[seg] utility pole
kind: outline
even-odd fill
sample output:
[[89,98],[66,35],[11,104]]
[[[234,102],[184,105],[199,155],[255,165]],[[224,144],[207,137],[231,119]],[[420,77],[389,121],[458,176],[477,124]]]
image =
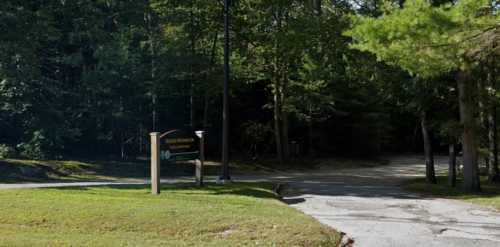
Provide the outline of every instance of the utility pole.
[[229,170],[229,106],[229,75],[230,71],[229,62],[229,0],[224,0],[224,76],[223,109],[223,122],[222,145],[222,173],[220,178],[220,182],[223,183],[230,181]]

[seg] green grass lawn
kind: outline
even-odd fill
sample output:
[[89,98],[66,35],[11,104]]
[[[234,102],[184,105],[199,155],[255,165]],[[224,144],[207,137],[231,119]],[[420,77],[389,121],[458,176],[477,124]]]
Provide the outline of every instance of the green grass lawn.
[[38,182],[59,181],[88,181],[113,180],[126,177],[147,177],[149,172],[147,162],[128,162],[106,161],[63,160],[46,160],[42,161],[18,159],[0,159],[0,183]]
[[182,184],[174,186],[163,186],[161,196],[151,196],[148,186],[137,186],[11,190],[0,190],[0,246],[337,246],[340,236],[337,232],[277,200],[269,184],[238,183],[226,186],[209,185],[203,189],[198,189],[189,184]]
[[461,179],[457,180],[457,188],[452,188],[447,185],[447,176],[437,176],[438,184],[434,185],[426,183],[425,178],[418,178],[404,185],[405,188],[411,191],[419,193],[424,195],[441,197],[462,200],[468,202],[493,207],[500,211],[500,185],[487,184],[486,177],[481,178],[482,193],[466,193],[461,188]]

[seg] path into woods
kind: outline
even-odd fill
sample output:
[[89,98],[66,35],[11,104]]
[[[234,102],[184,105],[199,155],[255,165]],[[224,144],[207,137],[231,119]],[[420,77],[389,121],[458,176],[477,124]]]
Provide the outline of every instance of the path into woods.
[[[323,223],[342,231],[355,240],[355,246],[426,246],[452,247],[463,246],[500,246],[500,214],[489,209],[454,200],[427,198],[421,197],[404,191],[398,186],[407,179],[424,174],[425,168],[422,160],[416,157],[391,157],[389,164],[384,166],[336,170],[326,167],[317,172],[302,177],[298,176],[289,178],[290,184],[289,190],[291,194],[284,198],[290,205],[314,217]],[[446,159],[438,159],[438,169],[446,169]]]
[[[388,246],[437,246],[441,247],[474,246],[500,246],[500,214],[486,208],[453,200],[420,197],[416,195],[402,190],[399,185],[406,180],[424,174],[423,160],[418,157],[389,157],[390,163],[386,165],[355,168],[333,168],[326,163],[318,170],[301,173],[286,173],[263,176],[235,176],[236,181],[270,181],[287,183],[286,189],[287,195],[284,199],[289,205],[314,217],[323,223],[344,232],[355,241],[355,246],[383,247]],[[122,184],[147,184],[148,180],[125,180],[118,183],[100,183],[0,184],[1,189],[52,187],[113,185]],[[172,183],[190,181],[192,178],[162,180],[162,183]],[[438,159],[438,169],[446,169],[446,159]]]

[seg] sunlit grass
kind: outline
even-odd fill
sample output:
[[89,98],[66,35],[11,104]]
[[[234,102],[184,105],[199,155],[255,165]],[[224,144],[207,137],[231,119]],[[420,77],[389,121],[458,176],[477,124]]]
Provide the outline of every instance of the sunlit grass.
[[437,176],[438,184],[434,185],[426,183],[425,178],[419,178],[412,181],[404,186],[406,189],[426,195],[433,196],[462,200],[468,202],[493,207],[500,211],[500,185],[496,184],[488,184],[485,177],[481,177],[481,182],[482,192],[478,193],[467,193],[462,190],[462,181],[459,179],[455,188],[448,186],[446,176]]
[[152,196],[147,186],[105,187],[21,190],[0,190],[0,246],[336,246],[339,239],[338,233],[322,225],[313,219],[289,207],[277,199],[269,184],[240,183],[227,186],[210,185],[203,189],[194,188],[190,185],[164,186],[161,196]]

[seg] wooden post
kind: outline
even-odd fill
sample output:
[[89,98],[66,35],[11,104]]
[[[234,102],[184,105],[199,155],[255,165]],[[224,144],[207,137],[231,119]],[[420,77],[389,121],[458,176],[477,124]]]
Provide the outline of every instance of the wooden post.
[[160,193],[160,133],[156,132],[152,132],[154,133],[150,133],[151,141],[151,190],[153,195],[159,195]]
[[199,187],[203,186],[203,168],[205,159],[204,148],[204,131],[196,131],[196,135],[200,138],[200,156],[198,160],[196,160],[196,183]]

